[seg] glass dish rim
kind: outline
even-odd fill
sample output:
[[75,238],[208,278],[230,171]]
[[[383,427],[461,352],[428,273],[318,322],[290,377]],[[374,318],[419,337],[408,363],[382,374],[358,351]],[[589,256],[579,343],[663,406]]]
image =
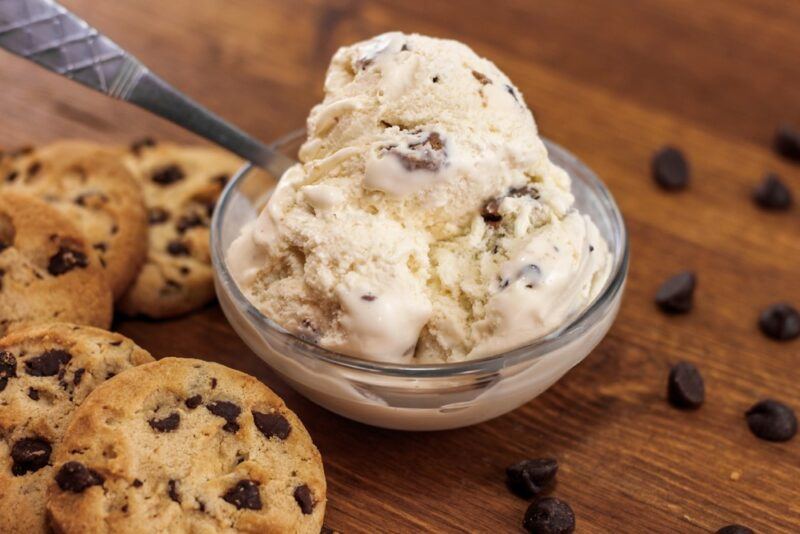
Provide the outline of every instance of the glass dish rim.
[[[488,357],[473,360],[428,364],[400,364],[371,361],[330,351],[291,333],[262,313],[247,299],[233,279],[227,267],[221,241],[223,213],[228,209],[232,195],[241,180],[253,169],[253,164],[245,163],[230,180],[220,195],[212,218],[210,239],[212,262],[217,283],[233,302],[237,312],[245,318],[255,329],[264,329],[285,337],[302,347],[303,351],[295,350],[293,355],[320,360],[332,365],[375,375],[421,379],[426,378],[437,378],[496,372],[505,367],[540,358],[577,339],[598,314],[609,307],[622,290],[627,277],[629,261],[629,239],[624,219],[610,191],[594,172],[573,154],[556,143],[542,137],[549,153],[558,153],[561,160],[570,162],[569,168],[582,168],[583,173],[591,184],[604,210],[609,213],[612,224],[620,233],[620,240],[613,252],[614,264],[606,284],[589,306],[552,332],[526,345]],[[298,129],[283,136],[271,144],[272,148],[281,150],[305,136],[305,129]]]

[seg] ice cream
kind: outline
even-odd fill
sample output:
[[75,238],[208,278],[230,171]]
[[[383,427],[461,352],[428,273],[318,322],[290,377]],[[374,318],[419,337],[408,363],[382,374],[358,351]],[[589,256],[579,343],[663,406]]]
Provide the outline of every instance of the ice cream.
[[550,332],[588,305],[607,281],[611,264],[608,247],[591,220],[574,209],[568,174],[551,162],[521,93],[496,66],[459,42],[391,32],[337,51],[326,76],[324,101],[312,110],[307,123],[308,138],[299,152],[300,162],[284,174],[259,217],[245,227],[227,252],[227,264],[238,285],[254,306],[286,329],[327,349],[365,359],[408,364],[478,359],[521,346]]

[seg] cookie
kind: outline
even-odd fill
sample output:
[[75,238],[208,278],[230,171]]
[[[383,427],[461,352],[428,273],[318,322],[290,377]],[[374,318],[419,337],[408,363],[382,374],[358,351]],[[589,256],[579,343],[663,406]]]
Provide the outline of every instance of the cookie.
[[25,323],[64,321],[108,328],[112,318],[112,296],[105,274],[94,251],[74,224],[54,207],[34,197],[5,191],[0,196],[0,335]]
[[191,359],[168,358],[129,370],[102,385],[77,409],[55,456],[55,467],[46,502],[54,528],[63,533],[104,532],[148,533],[157,532],[207,532],[320,533],[326,504],[326,484],[320,455],[300,421],[273,392],[255,378],[214,363]]
[[199,308],[213,300],[214,294],[209,242],[209,224],[215,203],[228,179],[238,170],[242,163],[238,158],[213,148],[181,146],[144,140],[133,145],[124,159],[139,179],[144,192],[149,224],[149,249],[144,267],[135,282],[119,304],[120,310],[129,315],[144,315],[153,318],[173,317]]
[[29,534],[46,531],[45,512],[45,492],[54,475],[52,460],[60,445],[63,433],[75,409],[99,383],[131,367],[152,361],[152,357],[124,336],[91,327],[82,327],[64,323],[31,326],[0,339],[0,524],[3,532],[17,532]]
[[95,250],[106,272],[115,299],[121,296],[134,279],[145,259],[147,247],[147,226],[143,195],[139,184],[124,164],[112,150],[89,142],[73,141],[61,141],[43,147],[8,155],[0,159],[0,191],[18,191],[38,196],[57,208],[81,229],[89,243]]

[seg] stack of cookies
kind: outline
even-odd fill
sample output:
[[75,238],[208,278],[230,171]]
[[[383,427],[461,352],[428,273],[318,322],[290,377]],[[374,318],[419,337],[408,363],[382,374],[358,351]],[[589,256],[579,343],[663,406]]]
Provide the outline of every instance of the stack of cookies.
[[322,527],[326,498],[326,484],[320,456],[301,422],[272,391],[254,378],[220,365],[192,359],[168,358],[157,361],[124,336],[91,327],[52,322],[22,328],[0,340],[0,524],[3,532],[35,533],[52,531],[68,533],[101,532],[239,532],[318,533]]
[[61,141],[42,147],[0,153],[0,335],[23,324],[48,321],[65,321],[108,328],[115,308],[126,314],[165,319],[197,309],[214,298],[209,248],[209,222],[216,200],[228,179],[242,165],[239,159],[217,149],[182,146],[145,140],[123,149],[76,141]]

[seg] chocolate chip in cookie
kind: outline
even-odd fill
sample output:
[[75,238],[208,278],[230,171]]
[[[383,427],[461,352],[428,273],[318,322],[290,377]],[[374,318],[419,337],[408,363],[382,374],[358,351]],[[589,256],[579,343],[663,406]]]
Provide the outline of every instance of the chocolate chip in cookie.
[[21,476],[27,473],[37,471],[48,464],[52,450],[51,444],[48,440],[38,437],[20,439],[12,445],[11,456],[13,461],[12,468],[12,473],[16,476]]
[[180,421],[180,416],[176,411],[164,418],[160,419],[153,418],[148,421],[149,425],[156,431],[164,433],[173,431],[178,428]]
[[180,495],[178,491],[178,482],[173,479],[168,480],[168,494],[171,500],[177,503],[181,503],[181,499]]
[[284,441],[289,435],[291,431],[291,427],[289,421],[281,414],[277,412],[269,413],[264,413],[253,411],[252,413],[255,425],[258,429],[267,439],[274,437]]
[[213,414],[224,419],[226,422],[222,429],[228,432],[234,433],[238,431],[240,427],[236,421],[241,412],[241,408],[236,404],[226,401],[215,401],[207,405],[207,409]]
[[74,248],[61,245],[57,253],[50,258],[47,269],[50,274],[54,276],[59,276],[69,272],[76,268],[86,268],[89,264],[87,255],[83,252]]
[[251,480],[241,480],[233,487],[226,492],[222,497],[225,501],[233,505],[238,509],[243,509],[260,510],[262,506],[259,490],[259,484]]
[[158,207],[154,207],[149,209],[147,213],[148,221],[149,225],[154,225],[161,224],[167,221],[170,217],[170,213],[165,209]]
[[56,482],[61,490],[76,493],[81,493],[88,488],[94,485],[102,485],[105,479],[97,472],[76,461],[71,461],[64,464],[59,470],[55,477]]
[[59,349],[52,349],[46,351],[35,357],[29,359],[25,361],[25,365],[26,373],[31,376],[55,376],[61,371],[63,366],[67,364],[73,356],[67,351]]
[[5,389],[10,378],[14,378],[17,376],[16,371],[16,358],[10,353],[6,351],[0,351],[0,392]]
[[198,407],[202,402],[202,395],[195,395],[186,399],[185,402],[186,407],[192,410]]
[[167,245],[167,251],[170,255],[175,256],[187,256],[191,254],[188,244],[181,240],[176,239],[171,241]]
[[308,515],[312,513],[316,503],[315,502],[310,489],[305,483],[297,487],[296,487],[293,493],[294,498],[304,515]]
[[185,178],[185,174],[179,166],[175,165],[169,165],[156,170],[152,175],[151,178],[154,183],[164,186],[173,184]]

